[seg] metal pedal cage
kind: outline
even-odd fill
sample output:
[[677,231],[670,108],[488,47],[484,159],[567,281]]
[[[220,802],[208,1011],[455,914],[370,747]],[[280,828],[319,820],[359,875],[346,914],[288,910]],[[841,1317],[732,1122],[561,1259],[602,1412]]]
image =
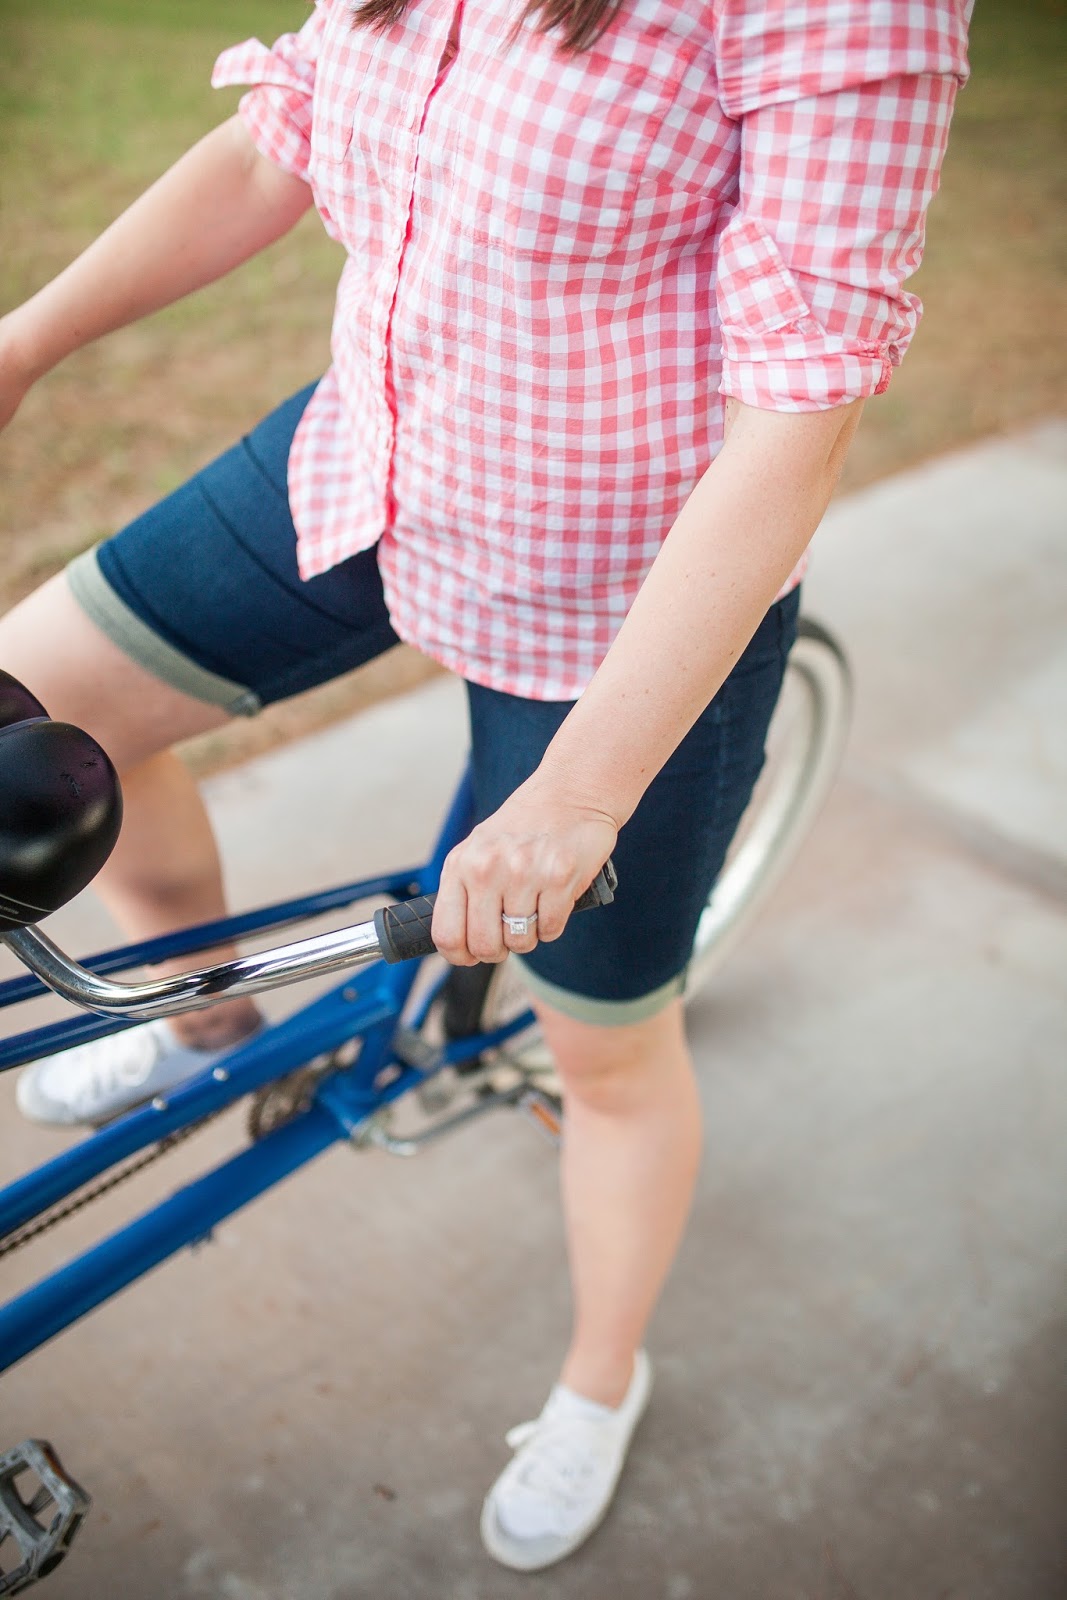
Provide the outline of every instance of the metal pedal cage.
[[[21,1593],[54,1570],[65,1557],[91,1504],[90,1497],[64,1470],[52,1446],[44,1440],[27,1440],[0,1456],[0,1561],[7,1553],[4,1547],[13,1542],[20,1557],[19,1565],[5,1572],[0,1567],[0,1596],[7,1597]],[[35,1475],[40,1486],[30,1500],[24,1499],[17,1482],[27,1471]]]

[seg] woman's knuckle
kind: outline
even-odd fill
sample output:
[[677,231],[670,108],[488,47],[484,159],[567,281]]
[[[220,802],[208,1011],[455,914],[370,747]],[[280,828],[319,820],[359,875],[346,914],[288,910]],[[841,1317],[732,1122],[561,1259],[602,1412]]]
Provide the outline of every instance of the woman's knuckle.
[[465,954],[465,949],[462,943],[453,937],[440,937],[434,936],[434,942],[438,953],[451,963],[455,964],[461,956]]
[[487,939],[483,941],[472,941],[470,948],[475,961],[494,964],[500,961],[506,953],[500,947],[491,945]]
[[530,871],[532,853],[531,848],[528,844],[512,844],[507,851],[505,862],[506,870],[509,877],[513,879],[521,879],[526,877]]
[[567,888],[573,881],[575,873],[575,865],[570,856],[557,853],[550,859],[546,874],[549,883],[553,889],[560,890]]
[[445,858],[441,871],[440,886],[442,891],[457,880],[459,875],[457,861],[457,853],[454,849]]
[[496,868],[495,855],[481,846],[471,851],[467,866],[467,877],[477,888],[485,888],[492,882]]

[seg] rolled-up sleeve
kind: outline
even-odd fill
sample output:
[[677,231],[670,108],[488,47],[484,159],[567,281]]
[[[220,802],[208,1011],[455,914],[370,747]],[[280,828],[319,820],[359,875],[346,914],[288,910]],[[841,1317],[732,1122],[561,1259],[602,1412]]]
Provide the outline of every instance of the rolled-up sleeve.
[[213,87],[249,84],[254,86],[239,102],[239,113],[259,151],[278,167],[308,182],[311,141],[312,103],[318,57],[328,7],[320,2],[299,32],[282,35],[270,48],[254,38],[227,49],[218,57],[212,75]]
[[723,344],[722,392],[761,409],[799,412],[831,408],[884,391],[915,332],[922,304],[902,286],[921,263],[927,209],[936,191],[957,89],[966,76],[966,23],[969,6],[949,0],[879,0],[865,5],[816,0],[799,5],[780,0],[728,0],[722,9],[720,80],[724,108],[741,123],[741,158],[738,205],[720,240],[717,297]]

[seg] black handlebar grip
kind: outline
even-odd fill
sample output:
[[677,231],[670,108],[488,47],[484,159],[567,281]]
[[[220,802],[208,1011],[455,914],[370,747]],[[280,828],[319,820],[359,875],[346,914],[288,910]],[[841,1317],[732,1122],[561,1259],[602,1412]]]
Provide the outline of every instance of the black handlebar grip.
[[431,955],[435,950],[430,931],[436,895],[432,894],[380,908],[375,911],[373,921],[383,958],[390,963]]
[[614,893],[618,883],[617,874],[612,860],[610,856],[591,884],[574,905],[577,912],[612,903],[614,899]]
[[[380,908],[374,913],[373,922],[383,958],[390,963],[432,955],[436,951],[430,932],[436,893]],[[617,875],[610,857],[592,883],[575,904],[575,910],[580,911],[612,903],[617,885]]]

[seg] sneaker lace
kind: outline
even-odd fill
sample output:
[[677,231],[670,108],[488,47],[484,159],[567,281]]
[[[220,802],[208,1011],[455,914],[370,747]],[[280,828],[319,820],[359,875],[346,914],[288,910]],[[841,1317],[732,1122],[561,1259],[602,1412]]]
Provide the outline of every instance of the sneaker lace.
[[524,1486],[568,1509],[581,1502],[586,1490],[597,1476],[602,1457],[606,1455],[603,1431],[594,1423],[584,1419],[570,1418],[559,1420],[541,1418],[515,1426],[506,1435],[507,1445],[516,1450],[529,1445],[520,1473]]

